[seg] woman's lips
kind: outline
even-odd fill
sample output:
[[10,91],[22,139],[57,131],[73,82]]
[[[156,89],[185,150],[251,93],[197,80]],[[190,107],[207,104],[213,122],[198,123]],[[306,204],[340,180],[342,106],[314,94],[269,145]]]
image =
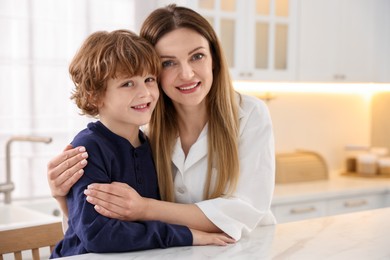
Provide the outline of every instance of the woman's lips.
[[198,88],[200,84],[200,82],[197,82],[195,83],[183,85],[179,87],[175,87],[180,91],[186,93],[191,93],[196,90],[197,86]]

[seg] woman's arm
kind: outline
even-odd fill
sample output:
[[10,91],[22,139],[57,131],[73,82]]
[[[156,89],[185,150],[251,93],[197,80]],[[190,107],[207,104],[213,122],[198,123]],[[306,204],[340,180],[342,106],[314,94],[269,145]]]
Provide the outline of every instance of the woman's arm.
[[189,228],[207,232],[222,232],[218,227],[211,222],[195,204],[184,204],[167,202],[148,198],[141,197],[133,188],[123,183],[114,182],[111,184],[96,184],[89,185],[87,190],[84,192],[87,197],[87,201],[94,205],[97,212],[107,217],[129,221],[142,220],[146,221],[151,220],[157,220],[168,223],[188,226]]
[[59,205],[65,216],[69,215],[65,197],[68,193],[70,189],[80,178],[84,173],[83,169],[86,165],[88,156],[84,146],[73,148],[70,144],[65,147],[63,152],[52,159],[47,165],[47,177],[52,196],[56,199]]

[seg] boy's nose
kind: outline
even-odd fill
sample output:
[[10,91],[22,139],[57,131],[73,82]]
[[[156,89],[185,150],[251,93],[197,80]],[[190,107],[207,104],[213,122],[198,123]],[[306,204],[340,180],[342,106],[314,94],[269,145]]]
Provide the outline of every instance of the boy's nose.
[[144,82],[140,84],[139,89],[139,96],[143,97],[144,96],[149,96],[150,94],[150,92],[148,88]]

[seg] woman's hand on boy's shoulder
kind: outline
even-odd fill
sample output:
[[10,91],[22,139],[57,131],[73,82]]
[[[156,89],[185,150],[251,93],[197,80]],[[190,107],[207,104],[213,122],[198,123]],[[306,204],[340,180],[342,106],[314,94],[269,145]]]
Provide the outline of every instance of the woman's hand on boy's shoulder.
[[85,147],[79,147],[73,148],[70,144],[65,147],[63,152],[52,159],[47,165],[47,177],[48,181],[51,191],[53,197],[58,198],[56,197],[66,196],[70,189],[80,178],[84,172],[83,168],[86,166],[87,162],[88,154],[85,149]]

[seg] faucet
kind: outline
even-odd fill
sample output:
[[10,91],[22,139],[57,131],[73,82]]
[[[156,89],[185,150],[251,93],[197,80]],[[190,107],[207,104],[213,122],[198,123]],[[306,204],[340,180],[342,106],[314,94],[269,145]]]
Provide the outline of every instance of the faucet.
[[11,147],[11,143],[15,141],[28,142],[37,142],[50,143],[53,139],[49,137],[27,136],[14,136],[7,140],[6,145],[6,182],[1,184],[0,185],[0,192],[3,192],[5,196],[4,197],[5,204],[10,204],[11,202],[11,193],[14,189],[15,188],[14,184],[11,180]]

